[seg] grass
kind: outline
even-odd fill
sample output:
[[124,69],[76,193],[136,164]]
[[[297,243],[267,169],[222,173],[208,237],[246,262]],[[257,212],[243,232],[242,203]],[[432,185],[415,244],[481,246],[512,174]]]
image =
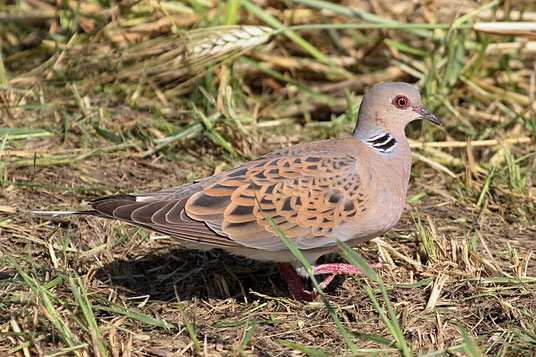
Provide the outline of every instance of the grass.
[[[361,1],[337,4],[316,0],[263,3],[249,0],[221,2],[123,2],[116,7],[102,0],[60,3],[21,1],[0,6],[0,354],[33,355],[290,355],[296,352],[311,356],[358,354],[419,356],[464,355],[531,355],[536,349],[536,282],[534,256],[536,229],[536,144],[534,38],[503,26],[503,32],[493,35],[474,23],[535,18],[536,8],[530,1],[451,2],[439,0],[415,9],[405,0],[394,5]],[[92,217],[34,216],[23,210],[79,209],[87,200],[109,194],[142,192],[175,186],[231,167],[272,150],[310,140],[344,135],[352,131],[362,94],[379,81],[405,81],[417,84],[429,109],[444,122],[441,128],[415,123],[406,128],[415,158],[406,209],[400,223],[388,234],[353,249],[342,245],[340,256],[329,256],[327,260],[346,260],[363,270],[366,277],[337,279],[323,292],[313,278],[310,287],[317,290],[316,300],[306,304],[289,299],[284,282],[272,265],[214,252],[189,251],[175,242],[127,225],[101,221]],[[377,272],[367,270],[367,262],[384,261],[386,266]]]

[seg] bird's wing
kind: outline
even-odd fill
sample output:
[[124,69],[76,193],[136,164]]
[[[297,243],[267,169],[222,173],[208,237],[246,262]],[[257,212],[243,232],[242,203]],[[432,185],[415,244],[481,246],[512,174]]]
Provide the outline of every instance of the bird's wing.
[[286,249],[285,245],[275,233],[264,215],[272,218],[284,234],[301,249],[311,249],[335,245],[332,230],[345,221],[357,219],[367,206],[368,199],[357,171],[356,159],[345,154],[343,150],[320,150],[315,146],[300,146],[301,150],[296,151],[295,147],[265,156],[234,169],[192,184],[137,197],[137,202],[116,202],[108,200],[92,205],[96,210],[106,215],[136,224],[175,237],[213,245],[230,246],[241,246],[270,251]]

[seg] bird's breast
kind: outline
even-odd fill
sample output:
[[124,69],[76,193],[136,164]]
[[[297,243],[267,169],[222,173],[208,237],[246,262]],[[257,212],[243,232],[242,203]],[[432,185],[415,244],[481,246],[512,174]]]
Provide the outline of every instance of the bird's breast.
[[382,158],[377,158],[365,167],[361,167],[362,171],[360,176],[363,180],[363,190],[365,197],[361,211],[351,220],[349,220],[340,225],[334,232],[341,240],[358,243],[377,237],[385,233],[393,227],[399,220],[402,214],[405,204],[411,166],[411,159],[398,158],[400,161],[392,160],[386,160]]

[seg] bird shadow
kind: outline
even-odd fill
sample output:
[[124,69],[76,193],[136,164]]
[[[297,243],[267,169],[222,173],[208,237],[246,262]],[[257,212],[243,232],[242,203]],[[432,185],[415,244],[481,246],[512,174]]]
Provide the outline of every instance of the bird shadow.
[[[141,258],[133,259],[117,260],[105,265],[96,272],[94,277],[111,286],[118,287],[129,297],[148,297],[153,300],[166,301],[172,301],[178,299],[182,301],[188,301],[194,298],[206,299],[210,298],[219,299],[247,297],[248,301],[263,300],[267,297],[289,297],[286,280],[279,272],[274,263],[257,261],[229,254],[221,250],[199,251],[181,248],[165,253],[150,254]],[[337,278],[328,286],[328,291],[336,289],[344,279]],[[309,279],[302,279],[307,290],[311,291],[311,284]]]
[[149,297],[153,300],[168,301],[179,299],[187,302],[193,298],[212,298],[221,299],[244,296],[250,301],[267,296],[288,296],[285,279],[281,275],[273,263],[256,261],[232,255],[216,249],[208,251],[200,251],[184,249],[176,249],[166,253],[157,253],[130,260],[116,260],[104,266],[96,272],[96,278],[111,286],[120,287],[128,297]]

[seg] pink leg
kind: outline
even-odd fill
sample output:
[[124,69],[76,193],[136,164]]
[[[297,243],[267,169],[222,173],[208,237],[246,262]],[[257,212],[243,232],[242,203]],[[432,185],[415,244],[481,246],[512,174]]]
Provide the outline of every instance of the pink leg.
[[312,301],[312,297],[310,293],[306,292],[304,287],[300,279],[293,268],[289,264],[285,263],[276,263],[277,268],[278,268],[287,281],[289,291],[292,297],[298,300],[308,301]]
[[[327,264],[316,265],[313,270],[313,275],[326,274],[331,274],[319,284],[322,289],[328,286],[335,276],[339,274],[354,275],[362,275],[363,273],[352,265],[351,264],[337,263],[333,263]],[[381,267],[384,263],[374,263],[369,266],[374,269]]]

